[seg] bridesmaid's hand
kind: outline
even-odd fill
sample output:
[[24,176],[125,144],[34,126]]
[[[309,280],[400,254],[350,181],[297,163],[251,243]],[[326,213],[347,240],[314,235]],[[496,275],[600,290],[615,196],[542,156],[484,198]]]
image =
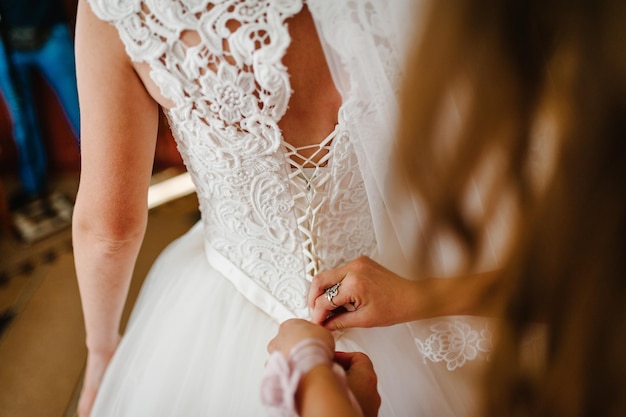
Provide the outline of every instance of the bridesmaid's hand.
[[368,356],[363,353],[357,352],[336,352],[334,360],[343,367],[346,372],[347,382],[350,389],[359,403],[363,412],[364,417],[373,417],[378,416],[378,412],[381,404],[381,399],[377,389],[377,377],[372,363]]
[[[347,384],[361,407],[364,417],[377,417],[381,402],[377,387],[377,378],[371,361],[365,354],[358,352],[335,352],[334,361],[340,365],[346,372]],[[330,331],[308,321],[300,319],[291,319],[282,323],[276,336],[268,345],[268,352],[280,351],[287,358],[295,345],[303,340],[313,338],[320,340],[327,345],[330,350],[334,351],[335,346],[334,339]]]
[[[405,279],[393,273],[367,257],[363,256],[352,261],[342,267],[320,273],[313,278],[308,299],[309,306],[312,310],[311,321],[332,330],[354,327],[374,327],[391,325],[410,320],[415,314],[416,307],[420,305],[418,299],[419,293],[416,282]],[[333,306],[326,296],[325,290],[340,282],[336,295],[332,298]]]
[[284,322],[280,325],[278,333],[269,343],[267,348],[269,353],[276,351],[280,351],[287,359],[292,349],[296,344],[305,339],[314,338],[321,340],[328,347],[331,352],[334,352],[335,344],[331,332],[322,327],[302,319],[291,319]]
[[77,410],[78,417],[89,417],[105,371],[116,349],[88,352],[87,363],[85,373],[83,380],[83,384]]

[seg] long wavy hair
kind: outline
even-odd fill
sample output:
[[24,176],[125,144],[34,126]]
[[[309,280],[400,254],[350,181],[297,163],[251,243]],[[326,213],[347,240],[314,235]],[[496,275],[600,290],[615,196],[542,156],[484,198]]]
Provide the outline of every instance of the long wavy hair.
[[[402,100],[398,160],[423,200],[430,219],[426,240],[444,231],[453,233],[471,263],[479,256],[488,218],[506,194],[515,209],[514,244],[502,267],[497,292],[503,321],[486,378],[483,414],[487,416],[626,416],[626,2],[622,0],[466,0],[432,1],[424,33],[410,59]],[[464,211],[464,199],[476,173],[489,163],[499,167],[485,199],[485,215],[477,218]],[[540,367],[529,366],[523,352],[524,341],[536,321],[547,324],[545,359]],[[539,180],[533,164],[537,149],[553,149],[549,170],[540,171]],[[452,129],[447,122],[452,101],[457,106],[457,122]]]

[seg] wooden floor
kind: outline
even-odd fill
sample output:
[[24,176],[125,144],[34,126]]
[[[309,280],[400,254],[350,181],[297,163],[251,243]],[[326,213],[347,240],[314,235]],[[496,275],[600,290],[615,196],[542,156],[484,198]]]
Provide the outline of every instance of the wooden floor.
[[[0,236],[0,312],[9,311],[15,315],[3,329],[0,340],[0,417],[71,417],[75,415],[76,400],[80,387],[86,355],[81,311],[71,249],[71,237],[69,228],[40,241],[30,244],[21,243],[8,233]],[[146,237],[137,263],[124,320],[128,318],[128,312],[137,294],[143,278],[157,255],[171,241],[182,234],[198,220],[196,196],[192,194],[151,210]],[[57,188],[73,198],[77,185],[77,178],[70,175],[56,181]]]

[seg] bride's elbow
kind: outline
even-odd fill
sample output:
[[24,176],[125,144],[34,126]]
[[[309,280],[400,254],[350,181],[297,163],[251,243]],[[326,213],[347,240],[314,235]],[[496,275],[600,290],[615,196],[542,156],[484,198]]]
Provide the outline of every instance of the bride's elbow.
[[134,213],[127,211],[117,211],[114,213],[109,213],[101,211],[97,213],[81,211],[79,206],[75,208],[72,224],[74,245],[88,245],[93,249],[97,249],[99,252],[107,254],[116,254],[128,247],[134,247],[142,241],[145,231],[147,220],[147,209],[143,212]]

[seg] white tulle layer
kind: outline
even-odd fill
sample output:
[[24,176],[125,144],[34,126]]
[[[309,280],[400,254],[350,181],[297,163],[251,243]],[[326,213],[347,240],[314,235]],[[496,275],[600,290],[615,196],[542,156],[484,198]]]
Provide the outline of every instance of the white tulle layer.
[[[106,374],[93,411],[93,416],[130,416],[134,417],[181,416],[264,416],[265,412],[260,402],[260,385],[264,364],[267,358],[266,345],[276,332],[279,325],[241,296],[228,281],[208,264],[204,255],[202,230],[198,226],[170,245],[156,262],[144,285],[122,342]],[[379,389],[383,402],[379,416],[390,417],[419,416],[470,416],[476,400],[473,391],[476,387],[473,364],[451,373],[443,364],[425,361],[416,348],[407,325],[386,328],[349,330],[338,336],[337,350],[366,352],[373,361],[379,378]]]

